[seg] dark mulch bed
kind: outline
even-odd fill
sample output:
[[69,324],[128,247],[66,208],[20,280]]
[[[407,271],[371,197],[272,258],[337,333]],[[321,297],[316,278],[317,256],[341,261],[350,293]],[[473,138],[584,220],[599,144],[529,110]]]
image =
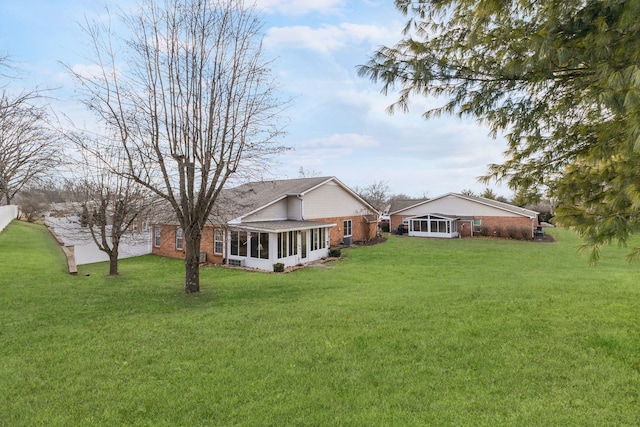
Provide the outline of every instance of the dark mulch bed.
[[375,238],[367,241],[361,242],[359,242],[355,245],[360,246],[370,246],[385,242],[387,241],[387,237],[382,236],[378,236]]
[[548,234],[544,234],[543,236],[538,236],[534,237],[533,241],[538,242],[546,242],[548,243],[556,241],[552,238],[554,237]]

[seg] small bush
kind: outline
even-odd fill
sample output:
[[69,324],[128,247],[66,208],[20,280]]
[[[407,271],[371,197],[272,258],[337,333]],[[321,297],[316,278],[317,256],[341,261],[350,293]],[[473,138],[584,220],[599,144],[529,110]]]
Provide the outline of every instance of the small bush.
[[341,252],[340,248],[331,248],[329,252],[329,256],[331,257],[338,258],[341,256]]
[[519,237],[518,229],[514,226],[507,226],[506,228],[507,236],[511,239],[515,239]]
[[285,267],[283,263],[277,263],[273,264],[273,271],[276,272],[284,272],[284,269]]
[[493,232],[493,236],[498,237],[502,237],[503,235],[503,231],[501,227],[495,227]]
[[526,227],[521,227],[520,232],[523,240],[528,240],[532,238],[532,235],[531,230]]
[[486,226],[480,226],[478,231],[477,234],[481,236],[488,236],[489,234],[489,228]]

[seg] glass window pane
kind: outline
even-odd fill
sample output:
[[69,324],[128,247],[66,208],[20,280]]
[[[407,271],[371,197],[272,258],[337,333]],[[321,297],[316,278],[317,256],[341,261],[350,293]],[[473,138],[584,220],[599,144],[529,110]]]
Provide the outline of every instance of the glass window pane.
[[259,257],[262,259],[269,259],[269,233],[259,233]]

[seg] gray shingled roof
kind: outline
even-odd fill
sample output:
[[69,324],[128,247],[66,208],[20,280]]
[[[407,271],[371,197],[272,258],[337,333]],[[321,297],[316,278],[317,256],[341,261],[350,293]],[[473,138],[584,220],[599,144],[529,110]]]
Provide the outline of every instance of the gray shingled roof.
[[429,199],[424,198],[420,199],[393,199],[389,209],[389,213],[394,213],[398,211],[403,210],[407,208],[424,202]]
[[223,205],[233,206],[233,218],[243,216],[265,206],[281,199],[289,195],[295,195],[302,194],[333,178],[334,177],[314,177],[310,178],[305,178],[281,180],[251,182],[224,191],[221,195],[221,201]]
[[[330,180],[337,180],[334,176],[318,177],[278,180],[250,182],[230,189],[223,190],[219,196],[209,219],[212,224],[224,224],[233,219],[245,216],[259,209],[276,202],[290,195],[301,195]],[[156,215],[159,221],[169,223],[176,222],[175,215],[170,206],[166,206],[165,210],[159,210],[164,213]]]

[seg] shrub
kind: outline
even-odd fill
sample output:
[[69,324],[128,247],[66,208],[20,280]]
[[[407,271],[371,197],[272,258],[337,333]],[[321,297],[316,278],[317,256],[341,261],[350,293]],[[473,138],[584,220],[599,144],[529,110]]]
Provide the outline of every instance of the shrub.
[[273,264],[273,271],[276,272],[284,272],[284,269],[285,267],[283,263],[277,263]]
[[493,232],[493,236],[498,237],[502,237],[503,235],[503,231],[501,227],[495,227]]
[[511,239],[515,239],[519,237],[518,234],[518,229],[514,226],[507,226],[506,228],[507,236]]
[[526,227],[521,227],[520,231],[523,240],[529,240],[532,238],[532,234],[530,229]]
[[489,228],[486,226],[480,226],[478,231],[477,234],[481,236],[488,236],[489,234]]
[[340,248],[331,248],[329,251],[329,256],[331,257],[338,258],[341,256],[341,252]]

